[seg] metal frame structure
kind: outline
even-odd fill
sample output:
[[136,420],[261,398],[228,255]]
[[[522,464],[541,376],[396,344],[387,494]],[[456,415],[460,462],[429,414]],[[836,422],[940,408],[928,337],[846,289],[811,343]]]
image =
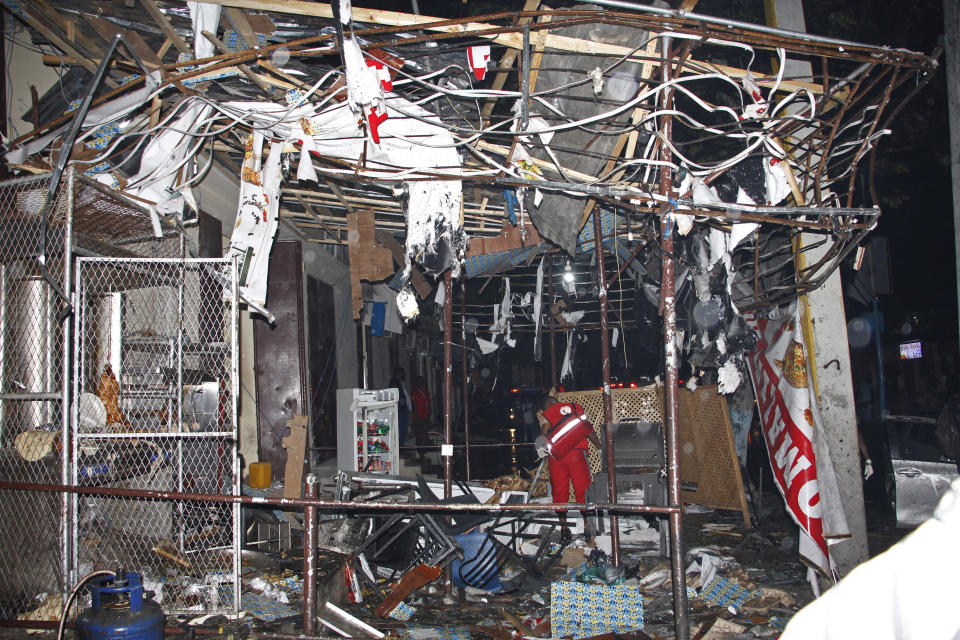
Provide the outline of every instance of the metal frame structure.
[[[59,443],[70,443],[70,396],[72,337],[71,298],[76,255],[125,256],[181,255],[183,247],[179,228],[162,222],[160,239],[155,236],[149,212],[118,193],[70,170],[52,195],[52,177],[48,174],[0,182],[0,225],[4,228],[0,245],[0,454],[0,477],[30,483],[71,482],[69,446],[54,446],[41,432],[55,433]],[[12,612],[26,605],[37,592],[65,592],[70,587],[70,502],[64,494],[55,510],[43,500],[27,500],[24,494],[10,493],[0,498],[1,508],[16,510],[4,514],[0,540],[15,547],[15,553],[3,553],[4,590],[0,600],[3,612]],[[31,561],[33,553],[44,556]],[[42,259],[45,273],[38,266]]]
[[[317,189],[283,188],[286,201],[280,213],[307,238],[323,243],[345,244],[346,212],[360,205],[374,209],[379,229],[402,229],[404,210],[392,191],[401,184],[419,180],[468,182],[474,197],[461,211],[464,230],[476,238],[496,234],[506,208],[502,189],[537,189],[549,194],[578,194],[586,199],[580,226],[593,214],[602,343],[604,418],[609,430],[611,419],[605,240],[597,213],[602,207],[613,213],[613,236],[630,228],[630,211],[643,218],[661,258],[661,306],[664,328],[669,506],[617,505],[615,478],[611,472],[607,503],[582,506],[611,512],[615,562],[619,560],[616,513],[653,513],[669,516],[677,640],[690,637],[683,568],[682,522],[677,446],[676,257],[677,214],[690,216],[705,229],[725,231],[745,222],[760,225],[751,240],[729,250],[734,269],[732,301],[741,312],[788,302],[821,284],[876,224],[879,209],[853,206],[860,161],[869,160],[867,185],[874,204],[877,200],[872,176],[878,139],[902,105],[920,90],[937,66],[935,59],[916,53],[837,40],[615,0],[598,0],[599,4],[622,9],[507,12],[449,20],[354,8],[350,33],[370,58],[383,48],[415,62],[442,49],[448,54],[478,42],[509,49],[502,59],[521,60],[516,80],[507,85],[503,68],[497,87],[451,91],[430,73],[404,74],[401,100],[452,107],[433,115],[464,157],[461,166],[424,168],[379,164],[366,154],[367,130],[336,134],[362,140],[364,151],[359,157],[306,158],[320,179]],[[594,119],[543,112],[557,131],[578,127],[594,136],[619,135],[618,144],[601,154],[605,166],[589,173],[570,171],[545,144],[529,143],[540,131],[528,129],[532,104],[589,82],[586,68],[567,86],[535,89],[544,50],[599,60],[600,84],[614,80],[616,68],[632,64],[638,82],[628,96]],[[291,77],[267,62],[281,47],[301,61],[343,51],[345,31],[334,4],[223,0],[222,5],[298,15],[312,35],[260,47],[245,41],[242,49],[200,60],[162,63],[162,85],[182,89],[189,80],[237,66],[250,79],[250,65],[290,83]],[[781,163],[794,201],[787,207],[716,202],[673,191],[682,168],[712,186],[749,154]],[[48,484],[46,490],[144,499],[249,502],[315,510],[558,511],[582,505],[497,505],[490,508],[320,501],[315,499],[270,501],[187,492],[157,492]],[[444,401],[444,495],[452,494],[453,304],[446,304],[443,319]],[[278,138],[303,128],[299,121],[258,121],[247,112],[215,113],[196,130],[199,136],[224,123],[246,130],[276,128]],[[310,117],[332,117],[344,74],[333,73],[313,89],[293,78],[293,87],[318,93]],[[559,35],[586,24],[632,31],[625,45],[596,42]],[[797,259],[805,249],[794,241],[801,232],[819,234],[828,249],[817,263],[804,267]],[[677,105],[677,100],[708,102],[707,115],[723,113],[728,120],[696,119]],[[803,78],[784,78],[787,57],[819,65],[818,72]],[[221,136],[215,152],[244,157],[243,136]],[[730,66],[718,62],[717,48],[749,51],[749,63]],[[17,145],[54,130],[68,120],[60,117],[13,141]],[[140,89],[143,76],[102,96],[97,104]],[[513,161],[519,145],[527,145],[534,170]],[[761,97],[770,109],[762,119],[744,113]],[[701,138],[737,143],[727,147],[697,148]],[[159,13],[163,33],[175,33],[168,16]],[[518,115],[504,105],[507,100],[519,100]],[[636,250],[621,262],[620,272],[638,256]],[[452,301],[452,274],[442,274]],[[0,483],[0,488],[23,489],[24,483]],[[250,96],[267,93],[257,80]],[[752,77],[767,95],[747,86]],[[631,112],[629,127],[617,118]],[[613,444],[608,437],[607,456],[613,457]]]

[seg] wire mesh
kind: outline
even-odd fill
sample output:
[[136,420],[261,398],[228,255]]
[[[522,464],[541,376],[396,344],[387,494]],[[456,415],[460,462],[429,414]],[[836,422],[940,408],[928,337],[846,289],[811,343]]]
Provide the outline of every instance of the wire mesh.
[[[61,483],[63,467],[59,444],[62,427],[63,329],[56,316],[64,304],[39,272],[38,257],[43,251],[49,274],[59,283],[63,281],[65,221],[68,207],[67,189],[61,187],[53,203],[51,221],[45,228],[38,215],[49,185],[45,179],[27,179],[0,184],[0,478],[27,483]],[[64,556],[61,529],[64,518],[62,496],[11,490],[0,495],[0,588],[0,618],[9,618],[38,604],[34,598],[40,593],[61,592]]]
[[[66,174],[44,219],[41,214],[49,186],[50,174],[0,182],[0,479],[16,483],[61,484],[70,480],[63,441],[69,438],[66,402],[70,395],[65,372],[69,372],[70,307],[60,291],[70,292],[74,254],[128,256],[180,256],[183,248],[179,228],[163,220],[153,219],[147,211],[98,183]],[[63,593],[70,583],[69,499],[65,495],[22,491],[3,491],[0,495],[0,601],[0,619],[10,619],[37,606],[42,593]]]
[[[81,258],[77,267],[77,324],[74,387],[77,427],[74,436],[74,483],[81,485],[225,495],[238,494],[235,400],[236,333],[235,264],[227,260],[205,260]],[[236,612],[238,541],[238,506],[197,501],[155,501],[115,497],[89,496],[76,499],[74,547],[75,563],[81,572],[94,568],[120,566],[137,570],[160,591],[163,608],[169,613],[201,610],[227,614]]]

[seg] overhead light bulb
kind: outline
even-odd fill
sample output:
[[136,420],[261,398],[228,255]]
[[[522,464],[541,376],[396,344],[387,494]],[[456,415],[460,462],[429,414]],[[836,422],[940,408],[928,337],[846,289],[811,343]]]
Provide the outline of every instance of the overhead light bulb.
[[572,268],[572,266],[569,260],[567,260],[564,272],[563,278],[565,282],[570,283],[574,282],[575,277]]

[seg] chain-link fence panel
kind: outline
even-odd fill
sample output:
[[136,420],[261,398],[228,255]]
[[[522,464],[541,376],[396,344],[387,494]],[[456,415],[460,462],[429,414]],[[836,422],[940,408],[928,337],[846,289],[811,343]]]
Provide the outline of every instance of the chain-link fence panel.
[[[70,481],[63,442],[69,439],[70,424],[66,417],[69,369],[71,269],[74,255],[179,257],[183,250],[181,230],[116,192],[67,171],[46,213],[42,215],[50,184],[50,174],[0,182],[0,482],[28,485],[59,485]],[[69,498],[64,494],[3,489],[0,498],[0,619],[9,619],[38,606],[38,595],[63,592],[69,584]]]
[[[64,280],[64,223],[69,200],[67,188],[58,189],[47,224],[39,216],[50,183],[42,177],[0,183],[0,480],[29,484],[60,484],[63,480],[62,439],[63,423],[63,326],[57,316],[65,304],[40,270],[41,259],[50,278],[61,288]],[[62,592],[64,582],[66,498],[58,494],[3,490],[0,494],[0,606],[0,619],[9,619],[38,605],[38,594]]]
[[79,496],[76,500],[74,551],[78,572],[119,566],[139,572],[160,594],[162,607],[169,613],[192,611],[235,613],[239,547],[239,506],[195,500],[183,501],[146,500],[122,495],[123,490],[152,490],[235,496],[239,491],[235,404],[236,366],[236,264],[227,260],[114,259],[82,258],[77,262],[77,315],[74,370],[74,393],[77,428],[74,435],[74,481],[79,485],[118,488],[118,496]]

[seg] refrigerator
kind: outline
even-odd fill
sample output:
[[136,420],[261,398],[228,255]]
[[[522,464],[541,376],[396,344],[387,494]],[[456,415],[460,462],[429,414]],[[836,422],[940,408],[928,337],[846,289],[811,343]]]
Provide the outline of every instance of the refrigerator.
[[398,403],[399,393],[396,388],[373,390],[350,388],[337,390],[337,463],[340,470],[349,473],[363,472],[390,475],[399,475]]

